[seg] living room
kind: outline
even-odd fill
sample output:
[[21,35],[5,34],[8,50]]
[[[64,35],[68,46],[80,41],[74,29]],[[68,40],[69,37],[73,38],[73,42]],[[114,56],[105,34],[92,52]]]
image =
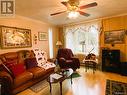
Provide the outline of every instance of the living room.
[[[40,0],[33,0],[29,1],[23,0],[15,0],[15,8],[14,6],[15,12],[11,15],[4,15],[3,16],[1,12],[0,25],[1,30],[0,34],[1,38],[0,43],[1,48],[0,49],[0,58],[4,57],[10,58],[6,53],[13,52],[11,56],[13,58],[12,56],[18,56],[22,51],[27,50],[31,54],[31,50],[38,50],[36,49],[43,50],[47,55],[47,60],[54,62],[56,59],[59,49],[67,48],[71,49],[75,57],[79,59],[80,63],[80,68],[76,68],[76,72],[81,76],[72,79],[73,84],[70,84],[70,80],[66,79],[63,83],[63,87],[62,89],[63,95],[112,95],[111,92],[114,95],[126,95],[127,93],[127,33],[127,6],[126,8],[127,0],[120,1],[120,0],[115,1],[111,0],[104,1],[98,0],[68,0],[70,1],[64,0],[52,0],[54,1],[48,0],[44,1]],[[32,85],[30,82],[28,87],[22,85],[22,88],[27,88],[20,91],[20,87],[14,91],[18,95],[50,95],[50,86],[48,85],[43,89],[37,92],[32,91],[30,88]],[[90,68],[86,73],[86,68],[83,61],[88,54],[92,53],[95,54],[97,59],[97,70],[93,72],[94,68]],[[108,93],[107,88],[107,80],[111,80],[116,81],[123,83],[125,87],[124,86],[125,91],[119,91],[113,92],[113,90]],[[78,10],[79,14],[76,19],[68,17],[68,4],[77,4],[78,1],[79,12]],[[52,86],[52,95],[60,95],[60,88],[58,83]],[[8,33],[13,30],[13,34],[17,35],[17,31],[23,35],[21,38],[17,39],[9,36],[12,35]],[[49,71],[47,71],[47,76],[49,76]],[[18,82],[20,81],[17,81],[17,85],[21,85]],[[2,63],[3,64],[0,59],[0,67]],[[45,80],[43,78],[37,81]],[[24,44],[20,44],[23,40]],[[5,95],[10,95],[6,93]],[[17,52],[16,55],[14,52]],[[10,44],[6,43],[12,43]]]

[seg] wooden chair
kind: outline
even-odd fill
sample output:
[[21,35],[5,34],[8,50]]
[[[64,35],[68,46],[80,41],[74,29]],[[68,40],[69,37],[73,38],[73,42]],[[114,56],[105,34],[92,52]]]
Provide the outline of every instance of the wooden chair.
[[86,71],[87,73],[87,69],[92,68],[93,70],[93,72],[94,74],[97,67],[97,62],[98,64],[97,59],[97,58],[95,54],[91,53],[87,55],[83,61],[84,65],[85,64]]

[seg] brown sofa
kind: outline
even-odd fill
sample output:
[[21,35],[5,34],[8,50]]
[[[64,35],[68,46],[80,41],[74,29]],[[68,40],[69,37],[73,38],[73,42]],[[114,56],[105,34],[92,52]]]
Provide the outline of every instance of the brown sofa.
[[[54,68],[50,68],[46,70],[45,69],[41,67],[35,66],[31,68],[27,68],[26,65],[25,60],[29,58],[35,58],[35,56],[32,50],[21,50],[21,51],[5,53],[6,54],[1,54],[0,57],[0,82],[2,86],[2,95],[16,94],[17,93],[24,90],[25,89],[42,80],[46,79],[49,75],[50,74],[54,71]],[[16,62],[16,64],[24,64],[25,70],[24,72],[17,76],[14,76],[13,74],[7,65],[11,65],[6,63],[8,63],[9,62]]]

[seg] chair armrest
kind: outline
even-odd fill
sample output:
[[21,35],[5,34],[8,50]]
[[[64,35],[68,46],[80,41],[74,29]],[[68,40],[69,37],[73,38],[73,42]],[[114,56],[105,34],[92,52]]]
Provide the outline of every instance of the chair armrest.
[[80,62],[78,58],[72,57],[71,59],[73,60],[75,67],[80,68]]
[[5,78],[11,83],[13,83],[13,79],[11,75],[8,73],[4,71],[0,71],[0,78]]
[[66,64],[66,59],[62,57],[61,56],[58,60],[58,65],[59,63],[60,68],[64,68],[66,66],[65,62]]
[[61,57],[60,59],[59,57],[60,63],[61,61],[64,62],[67,60],[65,58]]
[[74,61],[72,60],[66,60],[66,63],[72,63]]
[[79,60],[79,58],[75,57],[70,58],[73,60]]

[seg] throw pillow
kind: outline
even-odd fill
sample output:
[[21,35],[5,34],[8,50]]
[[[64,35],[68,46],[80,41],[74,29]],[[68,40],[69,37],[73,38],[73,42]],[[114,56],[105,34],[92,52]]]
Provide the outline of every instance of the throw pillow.
[[18,63],[14,60],[7,60],[3,65],[3,67],[7,70],[5,71],[9,72],[12,77],[14,77],[14,75],[12,71],[11,72],[11,67],[12,67],[16,64]]
[[17,65],[12,65],[14,66],[10,67],[10,69],[12,72],[14,76],[15,77],[19,76],[21,74],[25,71],[25,67],[24,64],[15,64]]
[[47,55],[45,51],[37,49],[35,49],[34,52],[37,60],[38,66],[42,67],[44,65],[47,63]]
[[26,67],[27,69],[32,68],[37,66],[37,63],[36,58],[27,58],[26,60],[25,58]]
[[16,64],[17,64],[16,60],[9,60],[11,61],[6,61],[6,66],[9,68]]

